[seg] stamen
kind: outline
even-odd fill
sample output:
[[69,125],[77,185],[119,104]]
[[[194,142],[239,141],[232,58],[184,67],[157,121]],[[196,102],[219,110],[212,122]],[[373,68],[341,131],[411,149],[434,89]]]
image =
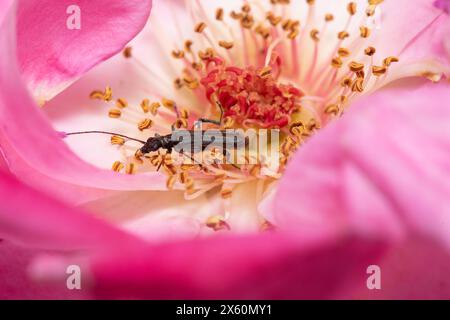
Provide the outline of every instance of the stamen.
[[109,115],[109,117],[114,118],[120,118],[122,114],[121,110],[117,109],[110,109],[108,113]]
[[135,164],[133,163],[128,163],[125,170],[126,174],[127,174],[131,175],[135,173]]
[[123,163],[119,162],[121,161],[118,161],[114,162],[112,166],[112,170],[116,172],[120,172],[124,167]]

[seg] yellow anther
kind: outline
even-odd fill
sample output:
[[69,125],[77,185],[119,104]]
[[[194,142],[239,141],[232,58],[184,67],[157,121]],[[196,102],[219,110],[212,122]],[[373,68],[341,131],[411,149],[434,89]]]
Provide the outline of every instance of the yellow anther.
[[389,67],[392,63],[397,62],[399,62],[399,59],[397,57],[391,56],[384,59],[383,64],[387,67]]
[[352,79],[348,77],[344,77],[346,78],[342,79],[341,83],[340,81],[341,86],[345,87],[349,87],[352,83]]
[[325,17],[325,21],[328,22],[333,21],[334,19],[334,18],[333,14],[326,14]]
[[327,106],[325,110],[325,113],[330,114],[337,115],[339,111],[339,106],[337,104],[333,104],[328,106]]
[[123,98],[119,98],[118,100],[117,98],[116,105],[119,108],[124,108],[128,106],[128,102],[124,99]]
[[364,69],[364,64],[353,61],[349,63],[349,69],[353,72],[358,72]]
[[353,83],[351,88],[353,92],[363,92],[364,90],[363,84],[364,80],[363,78],[357,78]]
[[387,71],[387,67],[385,66],[374,66],[373,65],[372,70],[373,75],[378,76],[384,75]]
[[252,10],[251,9],[250,5],[246,4],[244,4],[241,9],[242,9],[243,12],[248,13]]
[[93,99],[103,100],[104,99],[104,95],[103,91],[95,90],[90,93],[90,98]]
[[148,113],[150,109],[150,103],[149,99],[143,99],[140,105],[142,110],[143,110],[144,113]]
[[365,54],[369,56],[373,56],[376,52],[376,49],[375,48],[370,46],[371,47],[366,48],[365,50]]
[[254,23],[254,18],[250,15],[245,15],[241,20],[241,25],[243,28],[250,29],[253,27]]
[[181,59],[184,58],[185,54],[184,51],[180,50],[173,50],[172,52],[172,56],[177,59]]
[[162,98],[162,105],[167,108],[172,109],[174,108],[176,104],[175,105],[175,101],[165,98]]
[[259,76],[262,78],[266,78],[270,76],[272,72],[272,68],[269,66],[267,66],[263,68],[259,71]]
[[346,31],[342,31],[338,33],[338,37],[340,40],[344,40],[346,38],[350,36],[348,32]]
[[158,102],[155,102],[151,104],[150,107],[150,113],[151,111],[152,115],[156,115],[157,113],[158,108],[162,107],[160,106],[162,105]]
[[359,70],[361,71],[358,71],[355,73],[357,77],[357,78],[361,78],[364,79],[365,75],[365,71],[363,70]]
[[318,41],[320,40],[319,37],[319,30],[315,29],[313,29],[312,31],[311,29],[310,36],[314,41]]
[[112,89],[112,88],[108,86],[105,88],[104,95],[104,100],[108,102],[112,100],[112,94],[113,96]]
[[184,44],[184,47],[185,51],[190,53],[192,52],[192,48],[191,50],[193,43],[194,42],[190,40],[186,40]]
[[334,68],[338,68],[342,67],[343,63],[340,57],[336,57],[332,59],[331,64]]
[[355,2],[349,2],[347,6],[347,10],[350,15],[355,15],[357,11],[357,6]]
[[124,167],[123,163],[119,162],[121,161],[118,161],[114,162],[112,166],[112,170],[116,172],[120,172]]
[[232,117],[226,117],[224,120],[224,125],[223,125],[225,129],[229,129],[233,127],[235,121],[234,120]]
[[151,127],[153,122],[151,119],[145,119],[141,121],[138,124],[138,128],[141,132],[142,131]]
[[348,100],[348,97],[344,95],[341,95],[339,98],[340,104],[346,104]]
[[369,28],[365,26],[360,26],[360,36],[363,38],[368,38],[370,36],[371,32]]
[[137,149],[134,155],[135,160],[141,164],[143,164],[143,159],[142,161],[143,154],[141,150],[139,149]]
[[133,163],[128,163],[126,166],[125,170],[126,174],[127,174],[131,175],[135,173],[135,164]]
[[272,26],[276,26],[282,21],[282,17],[280,16],[276,16],[271,12],[269,12],[266,16],[267,20],[269,21]]
[[291,30],[288,34],[288,36],[287,34],[288,39],[292,40],[296,38],[299,34],[299,31],[297,29],[293,29],[295,30]]
[[215,16],[216,20],[221,21],[223,20],[224,12],[225,11],[221,8],[218,8],[216,11],[216,12]]
[[198,33],[202,33],[205,29],[206,28],[206,24],[203,22],[199,22],[201,23],[198,23],[195,27],[194,31]]
[[110,116],[108,117],[114,118],[118,118],[120,117],[122,113],[121,110],[117,109],[110,109],[108,115]]
[[125,58],[131,58],[132,56],[132,48],[133,47],[129,46],[127,47],[123,50],[123,54]]
[[186,84],[190,89],[194,90],[197,89],[200,85],[199,81],[197,79],[188,77],[184,77],[183,80],[185,85]]
[[186,128],[188,127],[188,123],[186,119],[181,118],[176,120],[174,126],[178,129],[182,128]]
[[111,136],[111,139],[110,140],[112,145],[121,145],[125,144],[125,139],[121,137],[117,136]]
[[190,118],[189,117],[189,111],[186,109],[184,108],[180,110],[180,114],[181,118],[186,119]]
[[341,57],[346,57],[350,55],[350,51],[347,49],[342,47],[338,49],[338,55]]
[[215,53],[213,49],[212,48],[208,48],[204,51],[199,51],[198,54],[199,58],[203,60],[207,60],[213,58],[215,55]]
[[219,41],[219,46],[225,48],[225,49],[229,49],[233,48],[234,44],[233,42],[225,41]]

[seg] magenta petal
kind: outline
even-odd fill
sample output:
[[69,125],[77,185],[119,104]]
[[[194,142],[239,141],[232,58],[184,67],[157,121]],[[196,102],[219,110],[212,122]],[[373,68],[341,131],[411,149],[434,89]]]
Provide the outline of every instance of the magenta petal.
[[384,248],[380,243],[370,240],[324,236],[311,236],[291,237],[281,234],[269,234],[243,237],[216,237],[209,239],[180,243],[166,244],[148,249],[133,255],[128,254],[95,260],[90,267],[95,280],[97,296],[104,298],[141,298],[222,299],[262,299],[303,298],[323,298],[335,296],[344,282],[356,282],[365,283],[366,269]]
[[[0,58],[0,148],[12,173],[21,173],[21,178],[26,179],[28,168],[36,171],[40,174],[65,183],[102,189],[122,190],[147,189],[158,189],[165,188],[165,177],[161,174],[138,175],[134,176],[117,175],[111,172],[98,169],[85,163],[69,150],[61,138],[52,128],[49,122],[30,97],[21,80],[15,60],[14,20],[13,7],[4,11],[6,19],[1,20],[0,46],[3,52]],[[39,183],[50,183],[44,179]],[[18,158],[22,161],[13,161]],[[7,153],[5,148],[9,148]],[[22,162],[27,162],[24,166]]]
[[364,99],[352,106],[352,111],[335,123],[321,131],[304,146],[292,160],[282,181],[275,200],[275,219],[283,228],[301,230],[311,228],[333,228],[370,235],[383,234],[385,238],[398,239],[408,231],[414,232],[438,241],[446,247],[450,247],[450,138],[450,109],[448,103],[450,96],[450,86],[446,83],[424,85],[418,88],[390,89]]
[[448,0],[435,0],[434,5],[438,8],[442,9],[443,10],[447,13],[449,14],[450,12],[450,1]]
[[[143,28],[148,18],[152,4],[152,0],[118,0],[114,1],[102,0],[28,0],[18,2],[18,27],[17,31],[18,39],[18,56],[24,77],[33,92],[41,99],[48,99],[94,66],[122,50],[127,43]],[[79,26],[73,15],[77,13],[79,7]],[[81,29],[70,29],[78,26]]]
[[341,297],[349,299],[355,298],[360,299],[450,299],[450,279],[448,276],[448,270],[450,270],[450,256],[446,249],[432,241],[415,238],[395,247],[388,251],[379,264],[382,274],[382,286],[381,290],[367,290],[366,284],[360,284],[351,288],[348,293],[342,292]]
[[80,210],[69,207],[26,186],[7,174],[0,172],[0,193],[2,197],[0,204],[0,239],[4,239],[34,248],[55,249],[98,249],[102,250],[140,244],[139,240],[132,236],[119,230],[103,221],[99,220]]
[[57,286],[50,284],[35,283],[29,276],[29,268],[34,256],[41,252],[32,249],[21,247],[5,241],[0,241],[0,268],[1,272],[0,281],[0,300],[9,299],[84,299],[89,297],[86,294],[85,290],[68,290],[63,280]]

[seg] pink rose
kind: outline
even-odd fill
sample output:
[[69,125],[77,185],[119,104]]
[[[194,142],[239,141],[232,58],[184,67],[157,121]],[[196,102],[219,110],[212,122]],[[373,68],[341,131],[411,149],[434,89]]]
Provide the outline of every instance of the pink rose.
[[[0,4],[0,156],[0,246],[1,298],[304,298],[449,298],[450,284],[445,273],[449,266],[450,224],[449,190],[450,112],[445,102],[449,100],[450,51],[447,1],[419,0],[412,7],[406,0],[386,1],[379,5],[368,5],[366,1],[322,1],[269,5],[269,1],[154,1],[149,23],[144,27],[152,5],[151,1],[39,1],[5,1]],[[173,161],[177,153],[137,153],[142,145],[121,135],[144,141],[155,134],[170,134],[172,125],[190,129],[197,118],[219,118],[218,105],[224,109],[224,127],[281,129],[281,158],[258,158],[256,164],[228,165],[203,164],[185,165]],[[67,267],[71,265],[81,266],[83,289],[66,289]],[[382,271],[382,290],[370,290],[367,280],[374,265]],[[78,11],[66,10],[70,4],[79,7],[79,24],[69,29],[66,22]],[[84,131],[109,131],[117,135],[72,135]]]

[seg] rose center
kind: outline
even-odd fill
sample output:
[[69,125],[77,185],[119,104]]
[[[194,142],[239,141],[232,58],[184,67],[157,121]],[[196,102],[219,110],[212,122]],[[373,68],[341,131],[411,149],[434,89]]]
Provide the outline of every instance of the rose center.
[[240,68],[235,66],[227,66],[223,59],[217,57],[213,57],[206,62],[208,70],[207,74],[200,81],[205,90],[206,98],[210,101],[219,101],[223,108],[225,117],[232,118],[235,124],[245,127],[253,126],[259,128],[282,128],[286,126],[290,123],[291,115],[300,110],[300,99],[303,95],[301,91],[292,85],[288,84],[280,84],[278,80],[279,73],[275,73],[271,66],[258,69],[252,66],[244,68]]

